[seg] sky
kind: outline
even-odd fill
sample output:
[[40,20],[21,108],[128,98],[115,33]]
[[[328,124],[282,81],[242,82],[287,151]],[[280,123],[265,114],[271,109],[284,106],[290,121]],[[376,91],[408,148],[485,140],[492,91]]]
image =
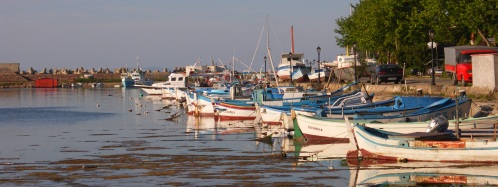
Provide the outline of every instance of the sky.
[[[312,61],[318,58],[316,47],[321,46],[320,61],[332,61],[340,54],[344,54],[346,50],[336,45],[336,19],[349,16],[351,3],[356,4],[359,0],[316,0],[310,1],[296,0],[131,0],[0,0],[0,63],[20,63],[21,72],[31,67],[36,70],[55,68],[75,69],[81,67],[86,69],[136,67],[137,57],[141,58],[139,66],[144,69],[160,70],[191,65],[211,65],[211,58],[215,63],[228,65],[232,59],[236,57],[235,70],[245,70],[249,66],[256,72],[265,67],[263,57],[267,55],[266,49],[267,39],[266,20],[269,19],[269,40],[274,66],[279,63],[280,55],[291,51],[291,40],[290,27],[294,27],[294,53],[304,53],[304,58]],[[266,67],[270,67],[269,60]]]

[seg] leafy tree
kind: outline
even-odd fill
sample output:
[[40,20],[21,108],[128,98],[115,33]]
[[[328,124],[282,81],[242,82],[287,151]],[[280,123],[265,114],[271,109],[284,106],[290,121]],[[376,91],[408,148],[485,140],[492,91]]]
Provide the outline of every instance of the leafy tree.
[[401,64],[405,63],[410,67],[417,67],[422,68],[431,58],[428,46],[429,39],[428,32],[432,28],[435,32],[434,41],[438,43],[437,56],[441,56],[444,47],[455,45],[469,45],[472,37],[477,44],[485,43],[482,35],[486,38],[490,37],[496,38],[498,34],[498,1],[476,0],[448,0],[444,1],[436,0],[363,0],[356,4],[352,15],[336,19],[337,29],[333,31],[341,36],[336,38],[337,46],[346,47],[356,43],[359,52],[364,51],[374,52],[377,56],[380,63],[396,63]]

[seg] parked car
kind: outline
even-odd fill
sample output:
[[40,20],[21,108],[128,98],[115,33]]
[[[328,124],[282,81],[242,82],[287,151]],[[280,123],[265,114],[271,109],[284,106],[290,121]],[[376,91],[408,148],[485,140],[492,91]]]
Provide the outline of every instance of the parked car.
[[387,83],[388,82],[393,82],[397,84],[402,80],[403,76],[403,70],[399,65],[393,64],[385,64],[381,65],[377,65],[375,68],[374,72],[372,72],[371,81],[372,84],[376,84],[374,83],[380,84],[383,82]]

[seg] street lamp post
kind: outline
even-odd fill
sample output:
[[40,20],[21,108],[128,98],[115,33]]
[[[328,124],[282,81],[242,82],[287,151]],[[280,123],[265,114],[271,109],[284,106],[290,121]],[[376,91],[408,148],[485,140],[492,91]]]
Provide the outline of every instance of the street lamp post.
[[354,82],[358,81],[357,80],[356,67],[356,43],[353,44],[353,49],[354,63]]
[[429,32],[430,43],[431,53],[431,85],[436,85],[435,83],[435,79],[434,62],[434,44],[433,40],[435,32],[433,29],[430,29]]
[[317,62],[318,66],[318,84],[320,88],[320,73],[321,75],[320,68],[321,68],[320,65],[320,56],[321,48],[319,46],[316,48],[318,55],[318,61],[317,59],[318,63]]
[[289,60],[290,64],[289,62],[290,68],[290,84],[292,85],[293,84],[292,77],[293,68],[292,61],[292,52],[289,52]]

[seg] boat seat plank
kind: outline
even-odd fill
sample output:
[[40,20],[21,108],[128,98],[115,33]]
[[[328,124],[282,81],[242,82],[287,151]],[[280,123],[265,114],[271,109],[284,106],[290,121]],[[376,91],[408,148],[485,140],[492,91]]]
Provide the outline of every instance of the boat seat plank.
[[403,140],[451,140],[453,136],[453,134],[448,132],[438,133],[433,133],[419,132],[415,132],[413,133],[404,134],[388,135],[389,140],[390,139]]

